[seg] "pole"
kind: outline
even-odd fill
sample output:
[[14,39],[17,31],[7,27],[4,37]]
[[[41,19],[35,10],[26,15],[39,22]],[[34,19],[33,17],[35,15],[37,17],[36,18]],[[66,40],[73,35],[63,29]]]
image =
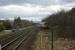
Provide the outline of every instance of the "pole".
[[0,42],[0,50],[1,50],[1,40]]
[[54,50],[53,43],[53,28],[52,31],[52,50]]

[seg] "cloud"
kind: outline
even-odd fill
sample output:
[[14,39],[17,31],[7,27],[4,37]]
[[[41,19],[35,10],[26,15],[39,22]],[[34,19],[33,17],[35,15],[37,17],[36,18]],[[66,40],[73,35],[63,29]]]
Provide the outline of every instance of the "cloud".
[[0,0],[0,5],[7,5],[14,4],[18,5],[30,3],[30,4],[41,5],[47,5],[51,2],[48,0],[17,0],[19,1],[15,0]]
[[70,3],[75,2],[75,0],[61,0],[61,2],[68,3]]
[[27,4],[39,5],[47,6],[48,5],[52,5],[63,4],[75,2],[75,0],[17,0],[19,1],[15,0],[0,0],[0,4],[1,6],[6,5],[12,5],[10,4],[17,5],[23,5],[29,3]]
[[38,18],[40,20],[51,14],[59,11],[63,9],[65,10],[69,10],[73,7],[75,7],[75,0],[17,0],[19,1],[15,0],[0,0],[0,18],[12,18],[16,16],[22,16],[22,18],[29,19],[30,17],[30,21],[32,19],[36,20],[34,19],[35,17],[37,21]]
[[30,4],[24,4],[27,6],[15,5],[10,5],[4,6],[0,6],[0,16],[45,16],[53,13],[58,11],[62,9],[67,9],[67,10],[72,8],[74,5],[74,3],[70,3],[72,4],[67,4],[60,6],[62,5],[51,5],[43,7],[38,5],[39,6],[34,6]]
[[[13,5],[10,5],[6,6],[1,6],[0,9],[0,13],[1,13],[6,14],[4,13],[9,14],[16,15],[14,14],[21,15],[26,15],[31,14],[29,15],[34,14],[49,14],[49,12],[45,10],[47,10],[47,8],[44,8],[40,6],[32,7],[34,6],[23,6]],[[2,14],[0,14],[0,15],[1,15]]]
[[74,3],[75,1],[75,0],[50,0],[51,2],[50,1],[51,5],[64,5],[70,3]]
[[[38,6],[34,7],[28,4],[28,6],[23,6],[17,5],[13,5],[1,6],[0,9],[0,18],[3,18],[1,19],[5,18],[6,19],[7,18],[12,19],[16,16],[20,16],[25,19],[29,19],[30,17],[30,21],[32,19],[33,21],[36,17],[36,21],[38,18],[39,20],[45,18],[44,17],[50,14],[50,12],[45,10],[47,9],[40,6]],[[43,17],[43,18],[42,18],[42,17]]]

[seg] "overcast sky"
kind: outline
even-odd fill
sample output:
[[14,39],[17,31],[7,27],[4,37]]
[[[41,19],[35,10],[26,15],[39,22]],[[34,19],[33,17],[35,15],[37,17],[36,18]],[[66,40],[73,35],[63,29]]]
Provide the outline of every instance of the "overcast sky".
[[68,10],[72,8],[72,6],[73,8],[75,4],[75,0],[0,0],[0,19],[4,19],[8,18],[12,19],[17,16],[21,16],[23,20],[24,19],[25,19],[37,21],[39,20],[39,21],[49,15],[53,13],[61,10],[62,9]]

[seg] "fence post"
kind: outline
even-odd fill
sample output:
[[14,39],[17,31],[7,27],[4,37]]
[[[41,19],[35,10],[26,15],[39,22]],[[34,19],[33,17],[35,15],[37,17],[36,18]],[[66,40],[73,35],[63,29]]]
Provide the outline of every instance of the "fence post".
[[1,50],[1,43],[0,45],[0,50]]
[[64,50],[63,47],[62,50]]
[[1,46],[2,40],[0,40],[0,50],[1,50]]
[[53,41],[54,43],[53,38],[53,29],[51,30],[52,34],[52,50],[54,50]]

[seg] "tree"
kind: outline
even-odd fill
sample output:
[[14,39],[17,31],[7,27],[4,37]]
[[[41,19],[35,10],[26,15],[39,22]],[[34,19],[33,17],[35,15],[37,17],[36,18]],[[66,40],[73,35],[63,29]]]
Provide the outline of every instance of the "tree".
[[[50,25],[49,26],[56,30],[58,30],[58,36],[66,37],[70,38],[68,37],[72,38],[73,36],[75,39],[75,8],[72,8],[72,10],[65,12],[66,11],[61,11],[55,14],[53,14],[49,16],[47,16],[49,17],[43,20],[44,21],[45,21],[49,23]],[[58,26],[58,29],[53,28],[56,26]]]
[[5,28],[2,22],[0,22],[0,31],[4,30]]
[[14,24],[15,28],[21,28],[22,27],[21,23],[21,19],[22,18],[18,17],[14,19]]
[[12,26],[9,20],[5,20],[3,23],[3,25],[4,25],[6,30],[8,30],[12,29]]

